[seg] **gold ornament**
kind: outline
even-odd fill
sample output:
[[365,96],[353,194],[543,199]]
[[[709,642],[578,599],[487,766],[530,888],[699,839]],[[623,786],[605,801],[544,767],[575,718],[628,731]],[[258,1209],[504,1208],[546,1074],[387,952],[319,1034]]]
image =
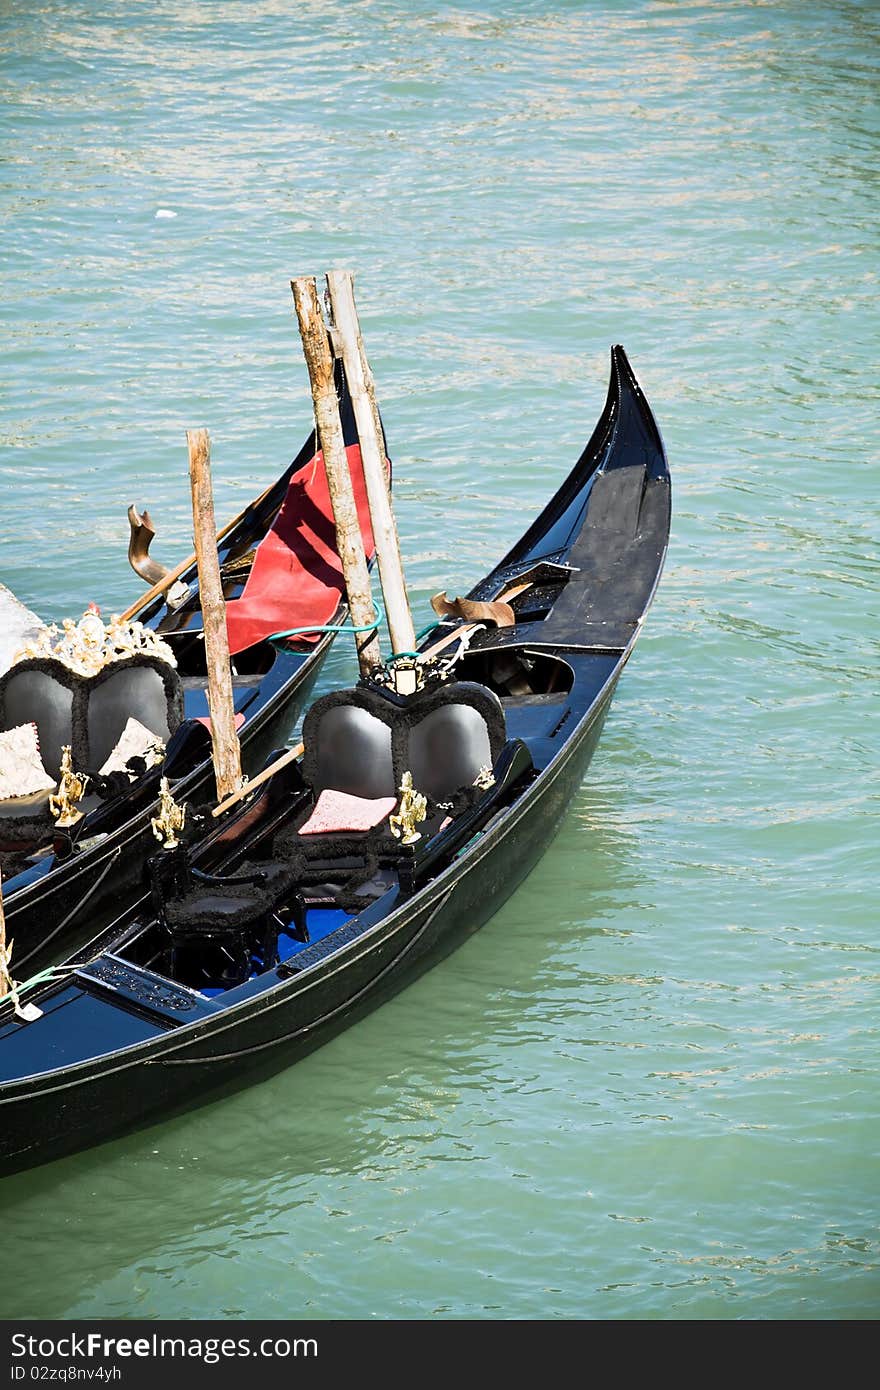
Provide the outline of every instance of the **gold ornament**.
[[96,607],[91,604],[78,623],[69,618],[63,620],[61,632],[56,625],[44,628],[14,656],[13,663],[30,658],[54,658],[80,676],[92,677],[112,663],[139,654],[153,655],[175,668],[176,662],[172,648],[152,630],[138,621],[125,622],[117,615],[112,615],[109,624],[104,624]]
[[474,780],[473,785],[481,790],[487,790],[495,785],[495,778],[491,768],[486,766],[480,768]]
[[83,797],[89,778],[84,774],[74,773],[72,765],[72,750],[70,744],[62,747],[62,757],[58,790],[49,797],[49,808],[58,828],[67,828],[75,824],[82,818],[83,812],[77,809],[76,805]]
[[155,838],[163,843],[163,848],[170,849],[178,846],[177,833],[184,828],[187,805],[177,805],[171,793],[168,778],[163,776],[160,783],[159,814],[150,821]]
[[415,829],[416,825],[425,820],[427,813],[427,802],[425,796],[414,790],[411,773],[407,770],[403,773],[400,789],[400,800],[398,812],[389,818],[389,824],[392,834],[404,845],[415,844],[421,837],[421,833]]

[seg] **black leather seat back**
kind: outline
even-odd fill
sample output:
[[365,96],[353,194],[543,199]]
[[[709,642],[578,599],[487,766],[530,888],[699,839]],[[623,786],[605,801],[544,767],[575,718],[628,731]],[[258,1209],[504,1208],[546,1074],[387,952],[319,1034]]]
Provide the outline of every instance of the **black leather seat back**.
[[460,704],[445,704],[433,710],[411,728],[409,736],[409,764],[414,786],[434,800],[442,801],[461,788],[472,785],[481,768],[491,768],[494,761],[491,733],[484,712],[470,705]]
[[23,663],[6,673],[0,682],[0,728],[9,729],[31,722],[37,725],[41,760],[49,777],[58,778],[63,746],[72,743],[73,678],[67,682],[41,667],[31,663]]
[[316,792],[329,788],[370,799],[397,795],[392,752],[392,732],[390,726],[358,703],[349,704],[334,702],[316,712],[317,701],[304,725],[303,734],[307,752],[307,779]]
[[164,663],[149,664],[147,659],[141,657],[135,665],[119,663],[113,665],[90,682],[86,720],[90,766],[96,769],[101,767],[114,749],[130,716],[154,733],[165,744],[181,721],[182,713],[175,696],[179,683],[174,672]]
[[480,768],[492,766],[506,741],[505,722],[500,700],[488,689],[474,682],[453,682],[418,693],[403,706],[368,687],[336,692],[317,699],[303,723],[304,779],[317,792],[330,788],[370,799],[397,795],[404,771],[411,771],[415,788],[436,800],[445,800],[455,792],[472,784]]
[[142,653],[113,663],[93,677],[80,676],[54,657],[31,658],[18,663],[0,677],[0,730],[31,722],[37,725],[42,762],[50,778],[59,777],[62,747],[70,744],[75,770],[98,770],[115,747],[131,715],[166,743],[182,721],[184,704],[181,682],[176,670],[158,657]]

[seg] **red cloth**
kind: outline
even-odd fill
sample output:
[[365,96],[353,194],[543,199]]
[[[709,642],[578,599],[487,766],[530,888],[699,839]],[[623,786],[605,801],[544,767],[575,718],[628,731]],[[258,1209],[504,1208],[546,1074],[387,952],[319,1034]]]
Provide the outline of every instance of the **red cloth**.
[[[330,623],[344,593],[344,582],[336,546],[334,521],[321,451],[290,479],[287,495],[269,532],[258,547],[252,568],[240,598],[227,602],[226,611],[230,651],[233,655],[276,632]],[[350,445],[346,451],[367,558],[371,560],[374,546],[359,445]],[[318,641],[320,634],[304,634],[306,640]]]

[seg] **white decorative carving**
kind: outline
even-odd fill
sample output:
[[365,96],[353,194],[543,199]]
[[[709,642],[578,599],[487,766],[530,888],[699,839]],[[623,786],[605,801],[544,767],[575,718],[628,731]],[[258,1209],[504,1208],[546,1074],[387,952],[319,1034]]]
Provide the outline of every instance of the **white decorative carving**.
[[36,636],[16,653],[12,663],[31,658],[54,658],[77,674],[86,677],[94,676],[112,663],[136,655],[152,655],[175,668],[176,662],[172,648],[154,632],[138,621],[124,621],[114,614],[107,625],[101,620],[99,608],[92,603],[78,623],[69,618],[63,620],[61,631],[55,624],[39,631]]

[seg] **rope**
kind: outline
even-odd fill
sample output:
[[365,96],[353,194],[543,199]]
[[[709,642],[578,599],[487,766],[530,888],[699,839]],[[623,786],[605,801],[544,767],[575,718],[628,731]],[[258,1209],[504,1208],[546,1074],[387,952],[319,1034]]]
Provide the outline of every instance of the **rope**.
[[97,879],[84,895],[53,930],[48,936],[42,939],[39,947],[35,947],[21,958],[22,965],[35,954],[38,949],[45,949],[66,927],[69,923],[86,905],[100,887],[120,856],[123,846],[118,844]]
[[[373,605],[376,612],[375,622],[365,625],[355,626],[348,623],[336,624],[311,625],[272,633],[265,639],[276,646],[281,646],[289,640],[306,633],[327,633],[332,632],[356,635],[375,631],[386,616],[383,605],[377,600],[373,599]],[[454,664],[467,650],[471,637],[485,626],[484,624],[472,625],[468,624],[462,628],[461,644],[452,658],[447,657],[443,665],[447,668]],[[390,663],[403,659],[421,660],[425,654],[418,650],[394,652],[390,658]],[[442,622],[434,621],[429,623],[416,634],[416,641],[420,642],[431,632],[443,626]]]
[[365,625],[355,626],[348,623],[338,624],[309,625],[269,634],[267,640],[275,645],[282,643],[301,634],[312,632],[337,632],[355,635],[367,632],[373,632],[385,618],[385,613],[382,604],[373,599],[373,605],[376,612],[375,622]]
[[21,995],[41,985],[62,977],[65,972],[72,972],[81,967],[75,964],[48,967],[21,983],[10,980],[11,986],[0,1000],[0,1007],[7,1002],[12,1003],[15,1015],[24,1017],[19,1001]]

